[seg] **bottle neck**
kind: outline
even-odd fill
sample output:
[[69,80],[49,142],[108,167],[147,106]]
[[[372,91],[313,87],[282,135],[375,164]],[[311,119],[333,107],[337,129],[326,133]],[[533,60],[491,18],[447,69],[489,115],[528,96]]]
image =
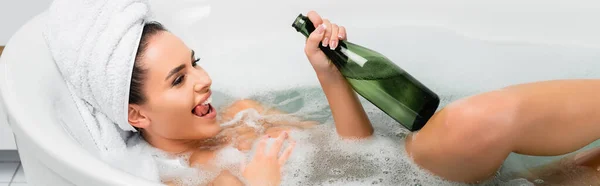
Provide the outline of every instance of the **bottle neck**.
[[295,29],[306,37],[309,37],[310,33],[312,33],[315,29],[315,28],[312,22],[305,16],[301,14],[300,13],[292,25]]

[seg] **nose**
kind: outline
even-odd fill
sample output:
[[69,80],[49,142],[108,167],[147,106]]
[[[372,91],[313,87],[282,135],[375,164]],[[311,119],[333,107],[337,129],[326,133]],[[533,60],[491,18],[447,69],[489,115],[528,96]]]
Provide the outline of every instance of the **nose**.
[[193,75],[194,77],[194,83],[193,88],[195,92],[201,93],[205,93],[209,91],[212,83],[212,81],[209,75],[203,70],[199,70]]

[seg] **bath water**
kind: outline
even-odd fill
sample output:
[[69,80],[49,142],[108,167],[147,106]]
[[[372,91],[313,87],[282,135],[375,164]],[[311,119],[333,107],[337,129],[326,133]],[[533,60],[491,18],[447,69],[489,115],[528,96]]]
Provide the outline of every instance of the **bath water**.
[[[236,118],[240,123],[249,124],[259,132],[264,130],[260,125],[251,124],[261,119],[266,120],[285,120],[294,116],[317,121],[322,124],[306,129],[293,130],[290,135],[296,142],[296,146],[287,163],[283,168],[282,185],[290,186],[317,185],[400,185],[421,186],[432,185],[468,185],[447,181],[435,176],[420,168],[408,157],[404,150],[404,137],[410,132],[371,104],[365,100],[361,100],[376,131],[372,138],[360,140],[343,140],[338,137],[326,100],[320,89],[314,88],[302,88],[295,90],[282,91],[251,97],[269,106],[284,111],[290,115],[274,115],[267,116],[250,109],[240,113]],[[156,151],[161,179],[165,181],[169,180],[178,185],[205,185],[216,177],[221,170],[228,170],[234,175],[241,177],[240,165],[246,161],[251,160],[255,147],[248,152],[242,152],[233,147],[229,146],[219,151],[216,158],[212,163],[219,168],[193,167],[188,167],[189,154],[175,157]],[[505,182],[494,179],[477,185],[533,185],[527,181],[518,179]],[[271,138],[270,143],[275,140]]]

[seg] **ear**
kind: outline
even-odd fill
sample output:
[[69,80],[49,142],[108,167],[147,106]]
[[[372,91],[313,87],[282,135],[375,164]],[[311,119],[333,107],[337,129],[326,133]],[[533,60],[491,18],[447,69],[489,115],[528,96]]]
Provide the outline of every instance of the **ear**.
[[129,104],[128,109],[128,120],[131,125],[138,128],[146,128],[150,125],[150,121],[148,117],[147,118],[145,114],[143,114],[141,106],[133,104]]

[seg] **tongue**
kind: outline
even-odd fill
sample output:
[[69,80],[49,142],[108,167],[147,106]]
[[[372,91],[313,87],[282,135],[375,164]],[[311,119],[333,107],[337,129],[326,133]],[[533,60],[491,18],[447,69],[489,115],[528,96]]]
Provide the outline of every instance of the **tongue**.
[[194,108],[194,113],[197,115],[201,117],[208,113],[209,109],[209,105],[207,104],[205,105],[199,105]]

